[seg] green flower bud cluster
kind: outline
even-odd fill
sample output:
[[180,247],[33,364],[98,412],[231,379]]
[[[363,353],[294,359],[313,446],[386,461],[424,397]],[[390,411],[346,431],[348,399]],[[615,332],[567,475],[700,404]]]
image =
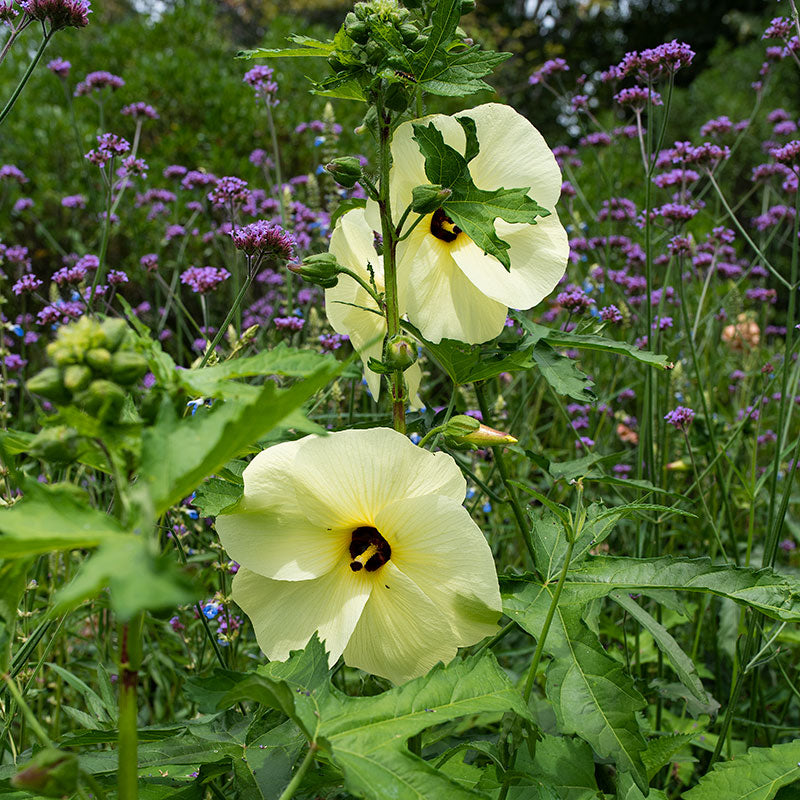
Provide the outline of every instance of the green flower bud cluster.
[[126,395],[126,390],[142,378],[148,369],[146,358],[134,349],[134,341],[127,323],[119,319],[109,319],[99,322],[88,317],[83,317],[77,322],[61,327],[55,340],[47,346],[47,353],[55,365],[44,369],[28,380],[26,385],[29,390],[57,403],[73,403],[107,425],[118,421]]
[[10,779],[13,787],[30,791],[41,797],[50,797],[59,798],[71,795],[76,791],[79,774],[79,768],[78,757],[74,754],[48,747],[39,752],[18,772]]

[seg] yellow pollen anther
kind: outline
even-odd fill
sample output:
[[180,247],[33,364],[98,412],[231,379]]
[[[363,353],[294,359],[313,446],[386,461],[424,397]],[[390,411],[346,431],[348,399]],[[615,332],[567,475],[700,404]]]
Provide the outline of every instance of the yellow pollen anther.
[[358,571],[362,569],[370,558],[378,552],[378,547],[374,544],[370,544],[364,552],[353,558],[350,564],[351,571]]

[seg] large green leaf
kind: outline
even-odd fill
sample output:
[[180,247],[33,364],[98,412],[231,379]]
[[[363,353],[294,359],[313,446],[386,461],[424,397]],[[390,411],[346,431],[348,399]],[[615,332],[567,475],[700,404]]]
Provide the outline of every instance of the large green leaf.
[[[265,350],[254,356],[234,359],[201,369],[181,370],[176,372],[178,383],[192,395],[206,397],[232,397],[234,393],[231,388],[231,382],[244,377],[277,375],[291,377],[308,377],[324,367],[334,365],[335,359],[330,355],[322,355],[316,351],[291,348],[282,342],[270,350]],[[247,385],[246,389],[256,394],[261,388]]]
[[578,368],[573,360],[559,353],[545,342],[538,342],[531,350],[532,359],[539,369],[543,377],[550,385],[556,393],[568,396],[580,402],[587,403],[595,402],[596,396],[591,387],[592,380]]
[[800,580],[794,576],[779,574],[770,569],[759,569],[731,566],[716,566],[707,558],[692,559],[667,556],[658,558],[640,559],[621,557],[599,556],[590,558],[569,574],[565,589],[585,601],[604,596],[617,589],[648,594],[653,590],[665,589],[713,594],[751,607],[774,619],[793,622],[800,621]]
[[113,541],[101,544],[96,553],[82,564],[77,574],[70,583],[56,594],[51,614],[64,614],[86,600],[97,596],[106,587],[110,588],[112,606],[120,620],[127,621],[141,610],[166,611],[196,599],[195,594],[196,589],[175,566],[174,560],[166,556],[158,556],[152,552],[145,540],[138,536],[131,534]]
[[610,595],[613,600],[650,633],[659,648],[666,656],[681,682],[702,705],[705,714],[715,714],[720,705],[705,689],[692,661],[665,627],[660,623],[625,592],[615,591]]
[[322,364],[305,379],[284,390],[278,390],[272,382],[268,382],[249,400],[217,402],[211,410],[199,409],[195,415],[179,420],[169,404],[165,403],[155,425],[143,432],[140,483],[148,489],[155,516],[159,515],[193,491],[205,477],[213,473],[265,434],[341,371],[344,363],[325,359]]
[[294,653],[286,664],[271,664],[238,684],[224,699],[222,706],[249,699],[283,711],[329,754],[335,764],[343,771],[346,790],[358,797],[401,800],[466,800],[477,796],[448,775],[409,751],[406,745],[408,739],[430,727],[466,716],[489,712],[500,714],[511,710],[529,719],[530,713],[517,692],[489,653],[433,668],[429,674],[378,695],[367,697],[350,697],[336,690],[327,680],[327,661],[323,647],[314,637],[304,652]]
[[740,755],[733,760],[716,764],[713,770],[702,777],[697,785],[683,794],[685,800],[771,800],[780,788],[800,780],[800,739],[790,742],[769,748],[750,748],[746,755]]
[[123,539],[123,530],[112,517],[91,507],[77,488],[61,485],[47,486],[29,480],[25,485],[23,498],[9,509],[0,511],[0,553],[3,558],[14,558],[47,553],[56,550],[93,548],[107,541],[115,542]]
[[541,739],[536,742],[535,758],[531,758],[527,747],[520,747],[514,767],[552,787],[560,800],[595,800],[598,796],[598,789],[595,777],[595,764],[591,748],[580,739],[543,734]]
[[628,356],[642,363],[664,369],[669,369],[672,365],[668,360],[667,356],[640,349],[626,342],[622,342],[599,335],[589,334],[578,334],[544,326],[534,322],[519,314],[514,314],[514,318],[523,328],[527,335],[523,341],[523,346],[528,343],[535,344],[543,340],[555,347],[560,347],[591,350]]
[[[571,606],[559,601],[543,649],[553,659],[547,671],[546,693],[554,708],[560,732],[564,734],[576,734],[588,742],[600,757],[613,759],[619,771],[630,773],[637,786],[646,791],[648,782],[642,756],[646,743],[639,729],[636,713],[647,705],[620,663],[609,656],[595,635],[581,619],[582,606]],[[554,584],[534,584],[509,580],[503,585],[503,611],[534,637],[540,637],[551,603]]]
[[[546,216],[550,213],[527,195],[530,187],[508,189],[502,188],[492,191],[483,190],[476,187],[470,174],[467,159],[456,150],[445,143],[442,133],[432,124],[412,123],[415,139],[425,160],[425,173],[431,183],[450,189],[452,193],[442,204],[442,208],[452,221],[483,251],[497,258],[508,271],[511,267],[508,251],[510,246],[496,234],[494,224],[496,219],[501,218],[508,222],[535,224],[537,217]],[[468,117],[461,117],[457,120],[463,125],[467,139],[467,149],[473,156],[479,149],[472,120]]]
[[511,53],[483,52],[476,46],[468,47],[454,38],[461,14],[461,0],[439,0],[431,17],[431,31],[425,46],[419,53],[412,56],[411,72],[422,89],[431,94],[443,96],[463,96],[491,88],[481,78],[489,73],[499,64],[510,57]]

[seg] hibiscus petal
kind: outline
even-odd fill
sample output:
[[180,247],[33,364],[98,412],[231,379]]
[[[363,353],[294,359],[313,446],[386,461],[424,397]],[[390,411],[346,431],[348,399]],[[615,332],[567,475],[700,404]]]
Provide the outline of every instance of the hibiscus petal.
[[507,305],[487,297],[466,276],[453,259],[449,245],[431,235],[427,221],[423,221],[398,249],[398,272],[401,307],[405,308],[409,321],[413,323],[427,340],[437,344],[444,337],[472,344],[487,341],[498,336],[503,329],[507,314]]
[[316,630],[329,653],[329,664],[333,665],[341,655],[355,629],[370,595],[373,581],[352,572],[345,561],[341,567],[318,579],[288,582],[271,580],[242,567],[235,576],[232,586],[232,597],[251,620],[259,646],[270,660],[285,660],[291,650],[303,649]]
[[420,588],[447,618],[459,646],[468,646],[497,631],[497,622],[501,613],[501,601],[492,553],[482,533],[463,506],[450,498],[439,496],[425,496],[399,501],[383,509],[376,519],[376,526],[392,547],[391,562]]
[[464,274],[485,295],[511,308],[526,309],[533,307],[552,292],[565,272],[569,253],[568,237],[555,212],[549,216],[538,219],[535,225],[508,224],[499,219],[494,225],[498,235],[510,245],[509,255],[513,268],[509,271],[494,257],[486,254],[467,237],[461,236],[450,246],[450,253]]
[[492,191],[501,188],[517,188],[530,187],[529,196],[548,209],[552,209],[559,199],[562,180],[561,171],[553,154],[542,136],[532,124],[510,106],[496,103],[489,103],[457,113],[456,117],[469,116],[476,122],[476,133],[480,147],[479,153],[469,164],[473,180],[479,188]]
[[448,622],[440,610],[413,581],[396,568],[390,560],[375,575],[374,588],[344,652],[344,659],[346,664],[386,678],[398,684],[424,674],[439,661],[448,662],[456,655],[457,647]]
[[292,478],[292,467],[301,442],[287,442],[270,447],[257,455],[243,472],[244,495],[232,512],[217,516],[216,527],[221,543],[230,557],[251,570],[269,578],[285,581],[303,581],[329,573],[338,561],[346,560],[351,530],[329,530],[330,526],[311,523],[303,514],[303,507],[297,504]]
[[444,494],[459,502],[464,498],[466,486],[463,476],[452,458],[443,453],[433,454],[412,444],[404,435],[387,428],[377,428],[366,430],[346,430],[327,438],[306,437],[292,466],[297,503],[310,518],[336,530],[348,526],[373,525],[375,516],[383,507],[400,499],[429,494]]

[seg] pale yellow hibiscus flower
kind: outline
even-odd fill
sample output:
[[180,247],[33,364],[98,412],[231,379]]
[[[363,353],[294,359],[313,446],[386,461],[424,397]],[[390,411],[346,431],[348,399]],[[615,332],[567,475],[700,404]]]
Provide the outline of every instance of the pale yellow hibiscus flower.
[[[332,328],[338,333],[348,336],[354,348],[362,359],[366,381],[374,400],[378,400],[381,387],[381,376],[368,368],[369,359],[374,358],[380,361],[382,357],[383,341],[387,331],[387,323],[377,304],[364,287],[347,274],[340,274],[337,285],[325,290],[325,311]],[[355,209],[346,213],[338,220],[331,238],[329,249],[339,263],[370,284],[369,264],[377,293],[384,292],[383,258],[375,251],[373,230],[366,222],[364,209]],[[421,371],[418,363],[414,363],[404,373],[412,405],[418,408],[421,404],[417,396],[421,378]]]
[[399,683],[426,673],[437,661],[450,662],[459,647],[471,645],[496,631],[501,605],[494,562],[487,541],[462,505],[466,483],[454,460],[448,454],[427,452],[389,428],[346,431],[280,444],[258,454],[243,472],[244,496],[235,508],[217,518],[217,530],[228,555],[242,566],[233,580],[233,598],[250,618],[260,647],[271,660],[284,660],[291,650],[303,648],[316,630],[324,641],[331,666],[343,655],[345,663]]
[[[563,178],[554,156],[537,129],[510,106],[490,103],[449,116],[433,115],[414,122],[431,123],[442,133],[445,143],[464,154],[467,139],[457,117],[471,117],[475,122],[480,152],[469,164],[472,180],[479,189],[492,190],[530,187],[528,195],[551,214],[537,219],[536,224],[509,223],[499,218],[494,222],[497,235],[509,244],[510,271],[493,256],[485,253],[465,233],[454,226],[441,210],[426,216],[398,247],[398,276],[400,301],[410,322],[419,328],[425,338],[435,343],[446,337],[469,343],[480,343],[496,337],[503,330],[508,308],[529,309],[551,293],[565,272],[569,253],[568,238],[555,210]],[[431,183],[424,172],[424,159],[413,137],[412,122],[404,123],[396,129],[391,146],[393,164],[390,175],[391,204],[396,220],[411,202],[413,187]],[[374,226],[378,220],[376,203],[368,204],[367,220]],[[411,214],[405,231],[416,217]]]

